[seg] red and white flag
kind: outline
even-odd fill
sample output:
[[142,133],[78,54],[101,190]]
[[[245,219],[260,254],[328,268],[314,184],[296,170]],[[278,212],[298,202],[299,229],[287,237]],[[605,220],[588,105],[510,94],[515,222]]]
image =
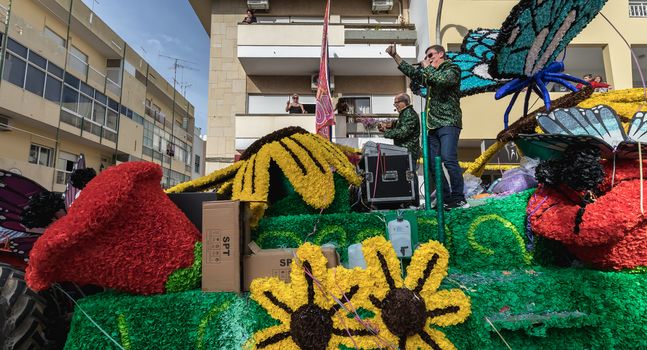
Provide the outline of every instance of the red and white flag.
[[316,109],[315,113],[316,117],[316,130],[318,134],[329,140],[331,139],[331,126],[335,124],[334,109],[331,97],[329,81],[328,48],[328,39],[327,35],[328,31],[329,16],[330,10],[330,0],[327,0],[323,26],[323,34],[321,55],[319,71],[317,94],[316,95]]

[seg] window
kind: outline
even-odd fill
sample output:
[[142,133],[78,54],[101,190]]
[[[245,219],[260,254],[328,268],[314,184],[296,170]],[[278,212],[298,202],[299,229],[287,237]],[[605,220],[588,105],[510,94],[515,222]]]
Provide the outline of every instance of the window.
[[[285,109],[287,101],[289,101],[292,95],[248,95],[248,114],[286,114]],[[303,104],[315,104],[315,95],[299,95],[299,102]]]
[[91,119],[92,115],[93,107],[93,100],[83,94],[81,94],[79,98],[79,101],[78,114],[87,119]]
[[45,76],[46,75],[44,71],[31,64],[29,64],[27,68],[27,74],[26,78],[25,89],[37,95],[42,96],[44,92]]
[[61,151],[59,152],[59,156],[56,175],[56,184],[66,184],[73,170],[74,165],[78,158],[76,155],[69,153]]
[[55,64],[51,62],[48,62],[48,68],[47,66],[48,73],[49,73],[61,79],[63,79],[64,75],[64,70]]
[[12,83],[22,88],[24,84],[26,64],[26,62],[18,57],[12,54],[7,53],[5,57],[6,57],[5,67],[3,77],[3,79],[7,80]]
[[[647,67],[647,45],[632,45],[632,49],[642,68]],[[642,84],[641,75],[636,65],[632,60],[631,65],[632,69],[632,73],[633,87],[636,88],[643,88]],[[647,6],[645,6],[646,10],[647,10]],[[647,18],[647,12],[645,14]]]
[[44,29],[44,36],[49,39],[51,40],[58,45],[62,47],[65,47],[66,40],[62,37],[46,26]]
[[[572,76],[580,78],[587,74],[592,74],[594,77],[600,75],[603,82],[606,81],[606,77],[603,56],[603,46],[591,46],[569,45],[566,49],[566,55],[564,59],[565,69],[565,73]],[[549,84],[548,91],[570,92],[567,88],[562,85],[556,84]],[[564,58],[564,52],[562,52],[558,55],[558,59]],[[536,96],[531,99],[530,103],[532,104],[537,97]]]
[[87,76],[88,70],[88,56],[74,46],[70,46],[69,50],[68,61],[68,65],[84,75],[82,76]]
[[49,100],[57,103],[61,101],[62,82],[51,75],[47,75],[46,81],[45,92],[44,97]]
[[107,111],[106,123],[106,127],[111,128],[109,129],[115,130],[117,129],[118,117],[118,113],[115,111],[109,108]]
[[153,148],[153,123],[152,123],[147,120],[142,118],[143,120],[144,131],[143,140],[143,146],[148,148],[151,149]]
[[48,147],[43,146],[34,144],[31,144],[30,148],[29,159],[29,163],[46,166],[51,166],[51,162],[53,153],[53,149]]
[[41,56],[37,54],[30,50],[29,55],[29,61],[33,64],[43,69],[44,71],[47,67],[47,60]]
[[124,63],[124,71],[133,76],[137,75],[136,74],[136,69],[134,65],[132,64],[127,60],[125,60]]
[[194,172],[196,173],[200,173],[200,156],[198,155],[194,155]]
[[92,118],[93,121],[101,125],[105,124],[106,112],[106,107],[100,104],[95,102],[94,105],[94,110]]
[[8,40],[7,48],[14,53],[21,57],[26,59],[27,57],[28,49],[14,40],[10,38]]
[[68,111],[77,112],[78,110],[79,94],[77,90],[73,89],[68,86],[65,86],[63,92],[63,108],[70,110]]

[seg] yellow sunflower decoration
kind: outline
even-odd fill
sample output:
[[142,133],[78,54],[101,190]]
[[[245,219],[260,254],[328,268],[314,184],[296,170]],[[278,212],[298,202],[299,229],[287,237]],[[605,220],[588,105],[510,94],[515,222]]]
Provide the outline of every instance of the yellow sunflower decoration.
[[357,185],[362,181],[344,153],[333,144],[319,136],[311,134],[299,127],[288,127],[270,134],[254,142],[242,155],[240,160],[230,166],[200,178],[174,186],[166,192],[171,193],[205,191],[217,189],[218,194],[224,198],[251,202],[252,216],[252,226],[258,223],[268,206],[268,197],[270,189],[270,166],[275,163],[291,183],[295,190],[307,204],[314,208],[321,209],[327,208],[333,202],[335,195],[333,172],[337,172],[352,184]]
[[336,349],[341,345],[354,346],[353,341],[366,342],[361,339],[369,337],[374,333],[360,325],[347,317],[347,313],[341,304],[350,304],[355,301],[355,296],[359,289],[359,281],[353,282],[347,271],[335,271],[326,269],[326,260],[319,247],[306,243],[298,249],[291,267],[291,283],[286,283],[275,277],[254,280],[250,287],[251,298],[258,302],[274,319],[278,320],[281,324],[256,332],[253,337],[256,349],[279,349],[283,350],[300,349],[311,349],[315,350]]
[[[400,273],[401,265],[390,242],[382,237],[375,237],[363,242],[363,250],[367,265],[367,270],[356,269],[350,270],[340,267],[326,270],[326,260],[319,248],[307,243],[297,250],[297,258],[292,262],[291,281],[288,285],[277,278],[266,278],[254,280],[251,286],[251,297],[281,324],[256,332],[253,337],[256,349],[336,349],[341,345],[354,348],[369,349],[383,348],[398,349],[456,349],[453,345],[437,327],[446,327],[464,322],[472,312],[469,298],[459,289],[437,290],[447,273],[448,251],[439,243],[434,241],[423,244],[417,249],[407,270],[408,276],[403,279]],[[372,313],[373,318],[362,320],[357,312],[360,308]]]
[[428,349],[441,350],[456,349],[453,345],[437,327],[444,327],[456,325],[465,321],[471,313],[470,299],[460,289],[438,290],[442,280],[446,277],[449,257],[448,251],[439,242],[430,241],[417,248],[407,269],[406,278],[402,279],[400,263],[390,242],[382,237],[375,237],[363,242],[363,251],[367,266],[367,276],[365,280],[370,282],[369,286],[363,285],[370,293],[367,298],[368,302],[356,304],[376,314],[376,318],[381,320],[378,333],[391,343],[398,344],[398,349]]

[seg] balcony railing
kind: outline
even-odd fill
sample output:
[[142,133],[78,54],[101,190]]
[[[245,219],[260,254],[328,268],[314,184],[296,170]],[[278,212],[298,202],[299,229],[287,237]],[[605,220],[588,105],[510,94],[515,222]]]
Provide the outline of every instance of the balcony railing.
[[[312,114],[260,114],[256,115],[236,115],[236,148],[240,150],[249,147],[249,145],[261,137],[279,129],[289,126],[299,126],[311,132],[315,132],[315,116]],[[383,133],[378,131],[377,124],[380,122],[398,119],[396,114],[369,114],[367,115],[336,115],[336,125],[333,132],[334,134],[333,141],[353,147],[359,148],[369,139],[379,141],[383,141]],[[254,125],[254,128],[245,127],[249,125]]]
[[638,17],[647,18],[647,1],[643,2],[635,1],[630,1],[629,4],[629,16],[632,17]]

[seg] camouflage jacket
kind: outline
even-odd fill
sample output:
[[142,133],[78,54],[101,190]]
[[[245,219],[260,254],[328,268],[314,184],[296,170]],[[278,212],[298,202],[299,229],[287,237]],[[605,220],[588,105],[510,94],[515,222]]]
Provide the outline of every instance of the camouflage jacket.
[[396,146],[406,147],[411,152],[414,162],[417,161],[420,155],[420,147],[419,143],[420,135],[420,124],[419,117],[412,105],[410,105],[400,111],[398,119],[391,128],[385,131],[384,137],[393,139]]
[[426,120],[427,128],[431,130],[446,126],[451,126],[462,128],[462,112],[460,106],[460,88],[461,72],[459,67],[450,60],[445,60],[437,69],[430,66],[426,68],[421,67],[417,68],[404,61],[397,68],[411,79],[428,88],[426,110]]

